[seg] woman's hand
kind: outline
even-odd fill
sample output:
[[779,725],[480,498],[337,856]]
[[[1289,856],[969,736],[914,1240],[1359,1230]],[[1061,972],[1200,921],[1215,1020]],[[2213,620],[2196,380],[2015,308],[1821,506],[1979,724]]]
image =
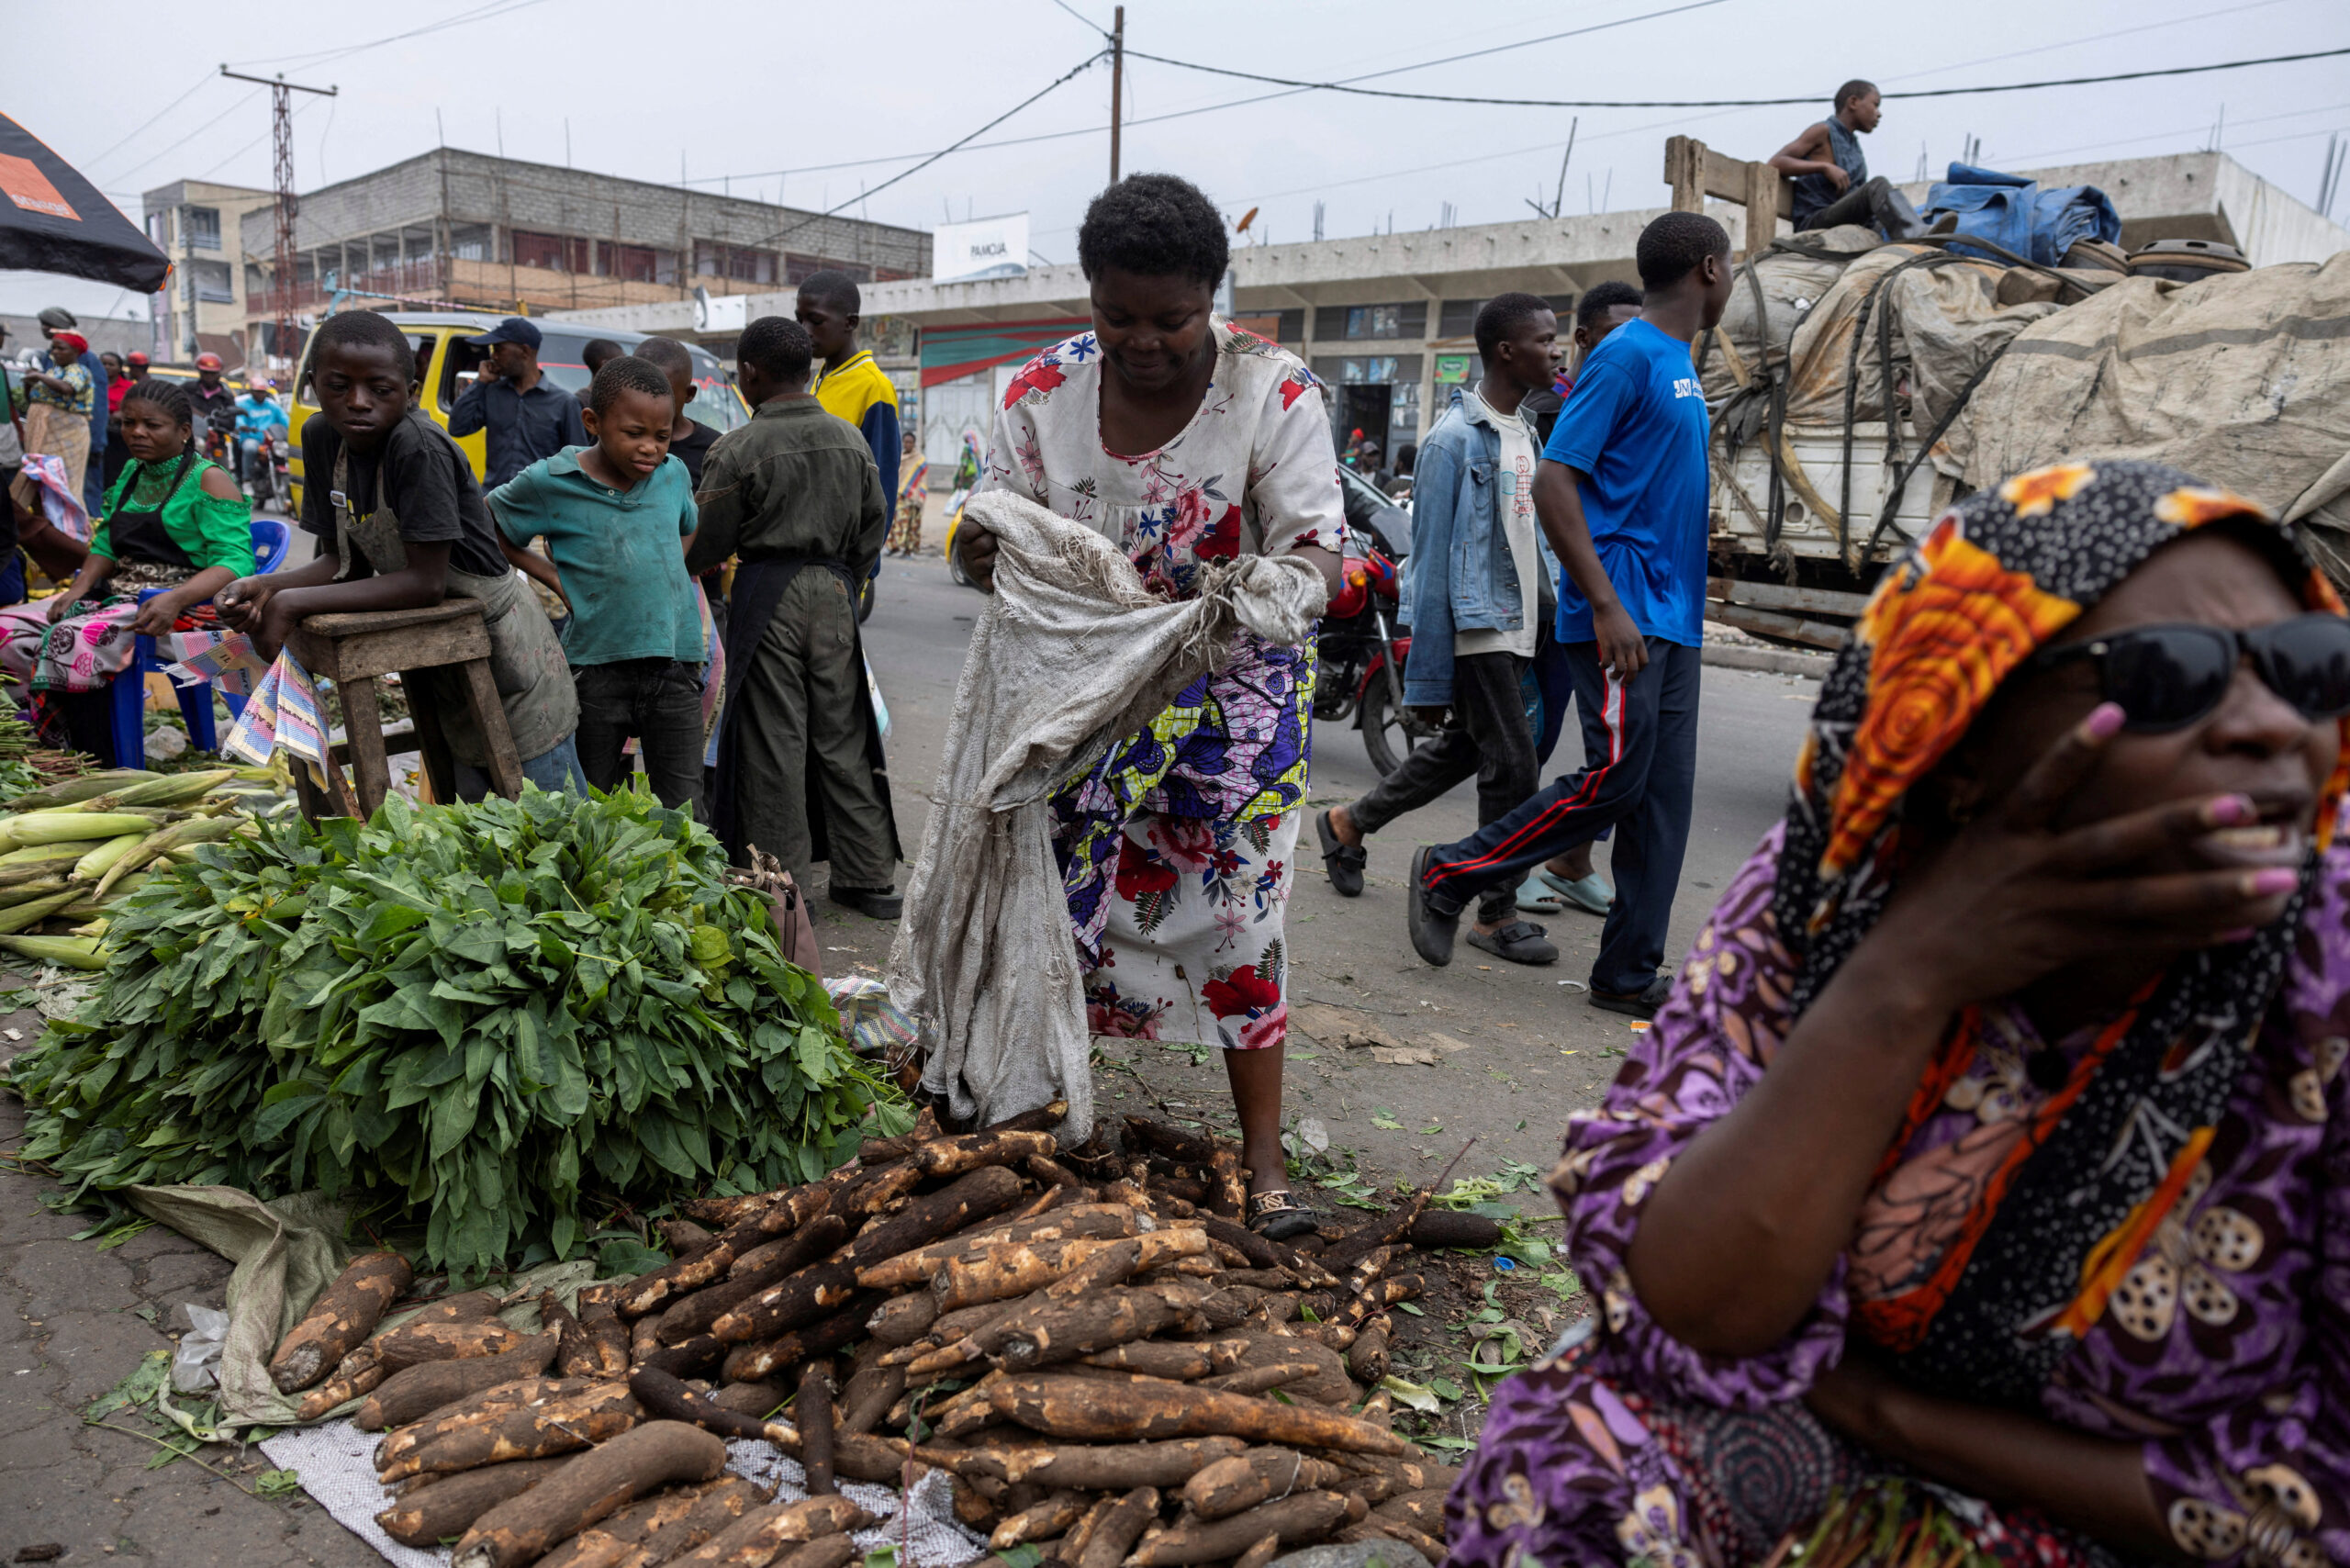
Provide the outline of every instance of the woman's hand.
[[2121,710],[2105,703],[2065,734],[2000,803],[1903,879],[1884,918],[1863,946],[1875,973],[1908,976],[1924,1001],[1946,1009],[2010,994],[2067,964],[2130,952],[2161,960],[2175,953],[2232,940],[2280,917],[2300,874],[2289,868],[2149,873],[2138,868],[2218,829],[2252,823],[2258,814],[2253,801],[2239,794],[2192,798],[2064,831],[2053,825],[2121,725]]
[[71,614],[82,597],[77,593],[69,589],[52,595],[46,602],[45,609],[46,617],[49,623],[54,625]]
[[151,637],[169,633],[179,614],[190,601],[178,590],[155,594],[140,604],[131,626],[135,633]]
[[963,569],[981,589],[992,592],[998,549],[997,538],[987,527],[966,512],[955,529],[955,548]]

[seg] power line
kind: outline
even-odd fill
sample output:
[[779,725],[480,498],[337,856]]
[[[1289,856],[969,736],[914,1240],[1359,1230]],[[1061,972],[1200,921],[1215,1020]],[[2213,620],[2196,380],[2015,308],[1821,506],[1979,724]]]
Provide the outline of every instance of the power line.
[[1950,62],[1883,79],[1888,81],[1906,81],[1979,65],[2000,62],[2092,42],[2098,42],[2147,31],[2260,8],[2278,3],[2282,0],[2245,0],[2245,3],[2086,36],[2038,45],[2028,49],[1961,62]]
[[[1605,30],[1727,2],[1723,0],[1695,0],[1689,3],[1509,44],[1339,79],[1342,84],[1359,82]],[[728,180],[756,180],[874,165],[939,156],[929,152],[870,157],[816,165],[696,178],[687,184],[719,184]],[[1123,122],[1129,127],[1158,123],[1295,95],[1311,88],[1293,87],[1279,92],[1258,95],[1150,116],[1129,118]],[[1105,134],[1105,127],[1092,126],[974,144],[967,150],[979,151]],[[1144,58],[1129,49],[1128,55]]]
[[90,167],[94,168],[184,104],[215,78],[208,72],[190,88],[108,148],[87,161]]
[[207,130],[224,120],[262,95],[266,88],[256,88],[252,92],[240,97],[213,118],[185,135],[181,140],[140,162],[108,176],[109,180],[122,180],[175,152]]
[[1107,56],[1109,51],[1104,49],[1085,59],[1044,87],[951,145],[931,154],[911,167],[834,207],[749,243],[753,247],[764,246],[780,241],[817,221],[834,216],[929,166],[1059,88]]
[[[1307,82],[1187,62],[1130,50],[1129,56],[1197,72],[1309,91],[1326,91],[1359,95],[1438,103],[1559,108],[1730,108],[1817,105],[1826,99],[1825,92],[1788,97],[1695,100],[1544,100],[1416,93],[1355,86],[1340,82]],[[2350,47],[2246,60],[2034,82],[1883,93],[1884,99],[1940,98],[2188,75],[2271,64],[2350,55]]]
[[1052,0],[1050,2],[1097,34],[1105,38],[1109,36],[1108,31],[1062,0]]
[[543,3],[546,0],[498,0],[486,7],[477,6],[429,24],[366,42],[301,54],[234,62],[237,65],[248,67],[281,64],[313,65],[330,62],[363,51],[475,22],[492,20]]

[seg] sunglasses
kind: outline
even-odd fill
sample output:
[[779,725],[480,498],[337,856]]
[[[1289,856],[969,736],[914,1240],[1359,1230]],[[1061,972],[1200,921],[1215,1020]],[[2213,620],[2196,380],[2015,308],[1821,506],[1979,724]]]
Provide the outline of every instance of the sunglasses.
[[2125,730],[2147,734],[2175,731],[2202,720],[2221,705],[2240,662],[2248,658],[2256,675],[2274,693],[2310,721],[2335,718],[2350,712],[2350,620],[2327,612],[2311,612],[2248,632],[2193,623],[2151,625],[2040,651],[2031,661],[2031,668],[2048,668],[2083,658],[2096,661],[2103,698],[2123,709]]

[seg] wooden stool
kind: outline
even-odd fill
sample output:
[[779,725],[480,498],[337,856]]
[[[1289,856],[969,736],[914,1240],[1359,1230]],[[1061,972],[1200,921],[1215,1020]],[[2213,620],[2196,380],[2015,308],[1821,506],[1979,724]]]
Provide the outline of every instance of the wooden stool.
[[[340,700],[347,739],[332,747],[333,767],[328,770],[331,793],[319,790],[299,767],[295,772],[304,814],[313,820],[327,815],[372,816],[389,790],[388,756],[392,751],[420,750],[435,800],[456,800],[453,759],[420,672],[451,665],[464,668],[469,710],[487,745],[492,788],[509,799],[519,797],[523,775],[488,664],[490,645],[478,601],[453,597],[438,606],[396,611],[318,614],[304,617],[288,640],[296,657],[314,676],[331,679]],[[397,672],[414,721],[409,733],[386,736],[375,693],[378,678]],[[357,798],[342,781],[341,764],[352,767]]]

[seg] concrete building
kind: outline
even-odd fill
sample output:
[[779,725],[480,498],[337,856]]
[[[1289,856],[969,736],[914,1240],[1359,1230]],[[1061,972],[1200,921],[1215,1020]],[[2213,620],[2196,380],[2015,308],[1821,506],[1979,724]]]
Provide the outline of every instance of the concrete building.
[[[164,291],[151,297],[152,342],[139,344],[159,361],[186,364],[202,352],[217,353],[231,371],[242,367],[247,356],[247,243],[256,241],[265,256],[274,244],[274,196],[270,191],[185,179],[145,192],[142,198],[143,223],[149,239],[170,258],[173,267]],[[258,213],[257,235],[248,235],[244,220]]]
[[931,237],[921,231],[651,183],[449,149],[439,149],[302,196],[296,218],[297,253],[290,281],[274,279],[274,214],[264,207],[243,221],[248,328],[258,332],[275,318],[282,286],[297,318],[314,317],[337,296],[389,308],[456,308],[532,314],[581,307],[689,303],[698,290],[715,297],[784,287],[822,268],[838,267],[862,279],[904,278],[928,273]]
[[[1297,352],[1331,387],[1334,430],[1341,444],[1356,428],[1381,441],[1389,454],[1418,439],[1455,388],[1476,377],[1472,321],[1483,301],[1506,291],[1534,292],[1566,310],[1583,290],[1610,278],[1638,283],[1633,252],[1640,230],[1665,209],[1657,208],[1237,249],[1233,263],[1235,319]],[[967,431],[985,443],[993,409],[1017,367],[1036,350],[1089,326],[1086,284],[1075,264],[1034,268],[1023,275],[945,284],[921,279],[877,283],[864,291],[865,316],[913,347],[882,362],[900,384],[907,420],[918,420],[935,483],[949,476]],[[2319,260],[2350,247],[2350,234],[2221,153],[2205,152],[2069,166],[2035,173],[2043,187],[2094,184],[2106,191],[2122,219],[2125,249],[2168,237],[2216,240],[2242,248],[2254,264]],[[689,308],[673,302],[577,313],[582,319],[635,330],[690,334],[696,322]],[[1738,249],[1745,246],[1745,209],[1709,201]],[[749,317],[790,311],[790,295],[778,292],[744,300]],[[723,356],[725,339],[702,335]],[[1908,187],[1922,206],[1926,186]]]

